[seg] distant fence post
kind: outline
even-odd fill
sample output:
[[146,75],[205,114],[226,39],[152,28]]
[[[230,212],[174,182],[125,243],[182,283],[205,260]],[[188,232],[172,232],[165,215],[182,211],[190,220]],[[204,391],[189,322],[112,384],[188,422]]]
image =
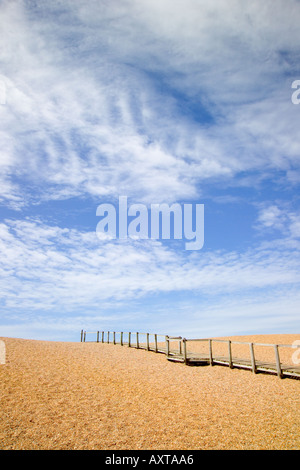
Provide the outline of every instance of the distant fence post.
[[107,335],[107,342],[109,345],[109,336],[110,332],[108,330]]
[[231,340],[228,341],[228,345],[229,361],[229,367],[232,368],[233,368],[232,359],[232,353],[231,344]]
[[138,350],[139,348],[139,332],[136,332],[136,346]]
[[187,349],[186,342],[187,342],[186,338],[184,338],[182,339],[183,345],[183,350],[184,360],[184,364],[187,364]]
[[97,331],[97,344],[99,341],[99,331]]
[[121,332],[120,341],[120,343],[123,347],[123,332]]
[[102,338],[102,341],[100,342],[104,343],[104,331],[100,332],[103,334],[101,334]]
[[148,352],[150,348],[149,343],[149,333],[147,333],[147,350]]
[[279,354],[278,348],[278,344],[274,345],[274,349],[276,361],[276,364],[277,374],[279,378],[282,378],[282,373]]
[[212,348],[212,341],[213,340],[209,339],[209,352],[210,364],[212,367],[213,363],[213,359]]
[[131,332],[129,332],[128,335],[128,347],[131,347]]
[[155,349],[156,354],[158,349],[157,344],[157,334],[154,334],[155,348]]
[[86,342],[86,331],[84,331],[84,342]]
[[83,339],[83,330],[81,330],[81,338],[80,340],[82,343]]

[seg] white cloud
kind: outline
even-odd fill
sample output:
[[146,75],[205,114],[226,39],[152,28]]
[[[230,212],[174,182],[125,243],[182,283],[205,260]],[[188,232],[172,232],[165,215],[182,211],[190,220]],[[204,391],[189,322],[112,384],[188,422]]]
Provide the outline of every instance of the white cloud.
[[282,234],[286,239],[296,239],[300,237],[300,215],[289,208],[290,204],[284,203],[283,201],[281,205],[277,202],[272,204],[262,203],[260,206],[259,214],[258,216],[256,228],[261,231],[270,230],[274,231],[275,230]]
[[[91,2],[88,9],[81,1],[49,4],[43,2],[29,7],[22,1],[4,2],[1,8],[2,23],[6,25],[2,32],[4,73],[7,81],[7,103],[0,110],[4,122],[3,137],[7,145],[3,198],[12,198],[12,204],[31,197],[15,180],[15,176],[34,184],[38,197],[59,198],[87,194],[98,196],[125,194],[139,194],[141,198],[151,199],[156,195],[162,200],[199,196],[199,183],[208,179],[226,179],[228,185],[236,185],[239,174],[247,171],[260,172],[261,179],[280,169],[295,182],[295,171],[299,166],[299,151],[296,106],[292,106],[284,73],[288,68],[287,61],[296,60],[299,31],[297,20],[298,3],[294,1],[288,10],[281,1],[276,4],[255,2],[246,7],[233,0],[230,5],[217,1],[210,4],[190,0],[183,10],[181,2],[118,2],[108,5]],[[200,113],[204,110],[212,115],[214,121],[203,126],[184,113],[175,96],[180,91]],[[253,184],[253,179],[244,179],[242,184]],[[160,92],[160,81],[165,90]]]
[[[158,333],[164,330],[168,333],[204,336],[222,334],[236,334],[249,331],[268,331],[282,328],[286,330],[297,321],[299,302],[299,247],[289,247],[287,243],[263,245],[243,253],[229,252],[196,252],[188,256],[184,250],[177,251],[156,241],[146,240],[140,241],[126,240],[100,241],[95,233],[50,226],[37,219],[28,219],[24,221],[7,220],[0,225],[1,325],[1,331],[13,336],[32,337],[59,337],[66,335],[71,338],[82,329],[129,329],[148,322],[151,332],[155,326]],[[193,331],[189,331],[189,324],[193,324]]]
[[275,288],[292,285],[297,282],[298,270],[298,256],[296,252],[263,250],[250,250],[246,253],[197,253],[185,259],[186,253],[176,252],[158,242],[146,241],[99,241],[95,233],[82,233],[73,229],[64,229],[46,225],[36,220],[8,221],[1,225],[1,260],[3,280],[1,296],[7,307],[12,308],[51,309],[58,305],[64,310],[71,311],[75,307],[96,306],[102,301],[126,299],[133,299],[153,293],[165,292],[188,291],[212,295],[223,293],[248,291],[254,289]]

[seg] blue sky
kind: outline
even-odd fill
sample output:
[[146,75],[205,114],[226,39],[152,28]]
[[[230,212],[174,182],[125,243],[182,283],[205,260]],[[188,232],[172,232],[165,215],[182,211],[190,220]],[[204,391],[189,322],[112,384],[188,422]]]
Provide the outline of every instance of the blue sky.
[[[1,138],[0,179],[0,336],[70,341],[80,340],[80,330],[144,331],[199,337],[260,333],[299,333],[300,317],[300,220],[299,205],[300,161],[300,107],[292,102],[292,83],[300,78],[300,4],[298,0],[280,1],[161,0],[65,1],[3,0],[0,6],[0,134]],[[182,240],[139,240],[99,239],[96,234],[98,204],[117,204],[119,196],[127,196],[129,204],[176,203],[204,204],[204,247],[197,251],[186,251]]]

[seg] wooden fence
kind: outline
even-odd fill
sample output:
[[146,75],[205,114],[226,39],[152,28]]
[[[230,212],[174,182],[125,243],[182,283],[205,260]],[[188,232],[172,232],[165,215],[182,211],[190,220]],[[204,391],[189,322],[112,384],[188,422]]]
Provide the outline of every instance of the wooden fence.
[[[295,348],[300,346],[280,344],[273,344],[246,342],[221,339],[189,339],[177,337],[170,337],[166,337],[167,344],[173,341],[181,340],[181,345],[177,353],[173,353],[174,349],[167,345],[167,351],[168,359],[174,361],[192,365],[203,365],[207,364],[214,365],[225,365],[231,368],[239,368],[252,370],[253,373],[262,372],[276,373],[281,379],[285,376],[296,377],[300,377],[300,367],[292,362],[292,353],[291,348]],[[243,353],[244,357],[233,355],[233,345],[243,345],[244,349]],[[290,352],[289,354],[290,360],[285,362],[281,361],[280,352],[283,348],[288,348]],[[261,355],[261,348],[266,348],[269,350],[263,355],[267,357],[261,359],[256,357],[256,352],[258,349]],[[198,348],[193,345],[206,344],[206,347]],[[222,343],[223,347],[222,351],[215,346]],[[245,353],[248,348],[248,358]],[[287,356],[287,352],[285,350],[285,360]]]
[[139,349],[144,349],[149,351],[153,351],[159,353],[165,353],[166,351],[165,347],[166,343],[166,335],[148,333],[136,332],[116,332],[104,331],[88,332],[81,330],[81,342],[87,342],[87,334],[94,335],[92,340],[88,341],[106,343],[119,344],[123,346],[133,347]]
[[[276,374],[280,378],[287,377],[300,378],[300,366],[290,361],[282,362],[280,356],[280,349],[287,348],[300,348],[300,345],[269,344],[237,341],[221,339],[187,339],[180,336],[173,336],[158,334],[135,332],[108,332],[101,331],[89,332],[81,330],[81,342],[96,342],[116,344],[165,354],[168,361],[181,362],[187,365],[223,365],[232,368],[250,369],[254,373],[262,372]],[[266,358],[260,358],[255,355],[259,348],[268,348]],[[240,351],[244,346],[243,358],[235,355],[233,349],[235,345],[239,345]],[[93,335],[91,340],[87,340],[87,335]],[[222,343],[223,349],[216,347]],[[248,349],[248,358],[245,353]],[[285,351],[285,360],[287,355]],[[289,357],[292,357],[292,351]]]

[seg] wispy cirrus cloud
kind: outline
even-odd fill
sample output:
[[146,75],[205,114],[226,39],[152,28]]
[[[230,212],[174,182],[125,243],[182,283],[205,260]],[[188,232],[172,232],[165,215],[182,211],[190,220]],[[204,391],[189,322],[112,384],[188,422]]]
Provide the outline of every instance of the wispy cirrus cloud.
[[257,221],[257,228],[261,230],[276,231],[282,235],[286,239],[299,239],[300,235],[300,214],[291,210],[288,204],[283,201],[280,205],[280,201],[276,201],[278,204],[270,204],[265,203],[261,205]]
[[[257,315],[256,328],[268,328],[271,316],[278,328],[287,327],[298,319],[299,248],[273,244],[253,248],[244,253],[219,251],[212,253],[195,252],[190,258],[183,252],[175,252],[173,247],[151,240],[99,241],[94,232],[84,232],[46,224],[38,219],[27,219],[22,221],[7,220],[0,225],[1,251],[0,271],[2,276],[1,291],[1,307],[4,332],[19,327],[28,337],[28,328],[40,335],[46,327],[50,335],[62,334],[69,335],[74,331],[90,325],[107,325],[108,329],[119,329],[121,325],[130,324],[136,327],[145,323],[152,329],[154,324],[161,331],[179,330],[191,335],[188,324],[203,335],[222,334],[254,330],[253,319]],[[172,309],[172,325],[166,326]],[[162,301],[161,296],[169,299],[166,304]],[[227,326],[224,331],[224,320]]]
[[[173,248],[156,241],[113,240],[109,242],[100,241],[94,232],[81,232],[77,230],[46,225],[38,220],[29,220],[19,221],[7,220],[1,227],[1,257],[2,273],[6,273],[6,280],[2,286],[2,298],[7,299],[6,307],[26,306],[32,308],[51,308],[55,307],[71,311],[74,305],[81,308],[96,306],[100,302],[134,298],[138,296],[145,296],[153,292],[173,292],[180,291],[201,293],[207,295],[214,295],[227,292],[241,292],[255,289],[274,288],[278,285],[285,286],[293,286],[298,283],[299,263],[297,250],[275,250],[263,248],[254,248],[242,254],[236,252],[196,253],[188,259],[183,251],[175,253]],[[9,292],[18,292],[17,296],[9,296]]]
[[[271,6],[268,1],[263,8],[256,1],[245,9],[233,0],[230,8],[217,1],[211,8],[207,3],[190,1],[183,12],[180,3],[137,2],[133,1],[111,5],[95,2],[88,8],[81,1],[63,4],[42,2],[38,5],[15,1],[3,3],[2,10],[4,29],[2,33],[4,70],[7,82],[7,104],[1,108],[4,140],[8,142],[9,162],[4,168],[6,187],[11,189],[12,200],[25,196],[15,176],[34,185],[43,194],[46,184],[53,185],[46,195],[61,198],[87,194],[98,196],[114,195],[119,192],[134,193],[150,199],[155,194],[172,199],[197,196],[202,181],[222,179],[228,185],[237,185],[244,172],[260,173],[260,178],[269,178],[273,172],[282,171],[288,180],[295,179],[295,171],[299,168],[296,109],[290,104],[287,72],[296,69],[299,34],[296,18],[298,3],[293,1],[294,15],[285,12],[287,22],[281,21],[283,10],[279,6],[272,10],[272,22],[267,21]],[[2,195],[7,201],[8,189]],[[264,87],[259,86],[263,76]]]

